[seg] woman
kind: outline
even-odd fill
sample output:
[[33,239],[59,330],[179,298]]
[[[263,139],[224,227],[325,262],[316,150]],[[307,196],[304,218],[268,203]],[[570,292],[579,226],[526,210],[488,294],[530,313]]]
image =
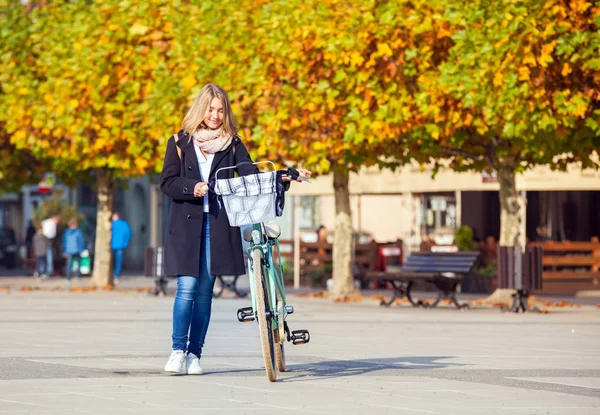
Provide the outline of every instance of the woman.
[[[200,359],[210,319],[213,287],[216,275],[242,275],[246,273],[239,228],[230,226],[226,213],[221,211],[215,194],[208,192],[207,183],[214,178],[215,173],[218,169],[252,161],[245,146],[237,135],[237,128],[227,93],[217,85],[207,84],[202,89],[184,118],[181,130],[168,141],[161,177],[161,191],[173,199],[168,225],[168,230],[165,243],[165,275],[177,276],[177,289],[173,312],[172,352],[164,371],[175,373],[202,374]],[[256,172],[257,168],[251,164],[243,164],[236,169],[239,175],[248,175]],[[234,178],[234,169],[229,169],[219,173],[219,178]],[[312,172],[299,168],[300,175],[309,177]]]

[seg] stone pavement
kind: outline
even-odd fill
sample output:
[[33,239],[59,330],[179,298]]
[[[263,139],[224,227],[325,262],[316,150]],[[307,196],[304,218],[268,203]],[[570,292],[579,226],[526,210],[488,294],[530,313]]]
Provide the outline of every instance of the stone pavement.
[[[580,308],[552,308],[549,315],[506,315],[495,309],[476,308],[467,312],[444,307],[427,311],[402,305],[385,309],[369,298],[361,303],[334,304],[327,300],[290,297],[297,312],[288,318],[292,329],[307,328],[311,333],[311,343],[301,346],[286,345],[289,372],[280,374],[278,383],[269,383],[264,373],[256,324],[238,324],[235,315],[237,308],[248,305],[248,300],[226,296],[213,302],[213,315],[202,360],[205,376],[173,376],[161,372],[170,351],[172,297],[154,297],[143,293],[12,291],[8,294],[0,292],[0,414],[154,414],[193,413],[278,414],[282,412],[328,414],[600,414],[600,310],[593,305]],[[122,286],[139,286],[142,280],[123,281]],[[2,278],[0,284],[12,285]]]

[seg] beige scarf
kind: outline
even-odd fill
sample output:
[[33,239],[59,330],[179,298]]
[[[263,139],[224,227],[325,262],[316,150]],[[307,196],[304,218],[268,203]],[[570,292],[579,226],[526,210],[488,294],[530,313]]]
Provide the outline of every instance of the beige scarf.
[[226,149],[232,141],[232,137],[224,133],[222,127],[216,130],[204,129],[197,130],[193,135],[194,142],[202,151],[204,153],[212,154]]

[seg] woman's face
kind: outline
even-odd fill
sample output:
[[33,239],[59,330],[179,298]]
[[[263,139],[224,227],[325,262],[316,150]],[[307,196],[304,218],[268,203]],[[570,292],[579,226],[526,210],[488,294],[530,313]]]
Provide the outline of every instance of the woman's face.
[[223,106],[221,100],[217,97],[215,97],[212,99],[206,114],[203,120],[207,127],[211,129],[218,129],[223,124],[224,112]]

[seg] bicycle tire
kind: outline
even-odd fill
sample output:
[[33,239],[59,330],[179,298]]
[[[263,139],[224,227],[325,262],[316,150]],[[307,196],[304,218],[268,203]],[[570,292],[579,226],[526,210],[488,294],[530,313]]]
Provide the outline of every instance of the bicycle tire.
[[256,300],[257,319],[266,373],[269,381],[274,382],[277,378],[275,358],[275,348],[273,336],[273,331],[271,317],[267,317],[266,310],[270,310],[270,304],[266,285],[264,280],[265,276],[263,272],[262,261],[263,257],[262,252],[258,249],[254,249],[252,253],[254,281]]
[[[282,372],[286,372],[286,358],[284,346],[285,346],[285,337],[281,338],[279,332],[276,330],[274,330],[274,337],[277,341],[274,348],[275,350],[275,358],[278,371]],[[281,307],[281,303],[282,302],[278,301],[277,309],[282,313]],[[279,318],[279,324],[283,325],[283,318]]]

